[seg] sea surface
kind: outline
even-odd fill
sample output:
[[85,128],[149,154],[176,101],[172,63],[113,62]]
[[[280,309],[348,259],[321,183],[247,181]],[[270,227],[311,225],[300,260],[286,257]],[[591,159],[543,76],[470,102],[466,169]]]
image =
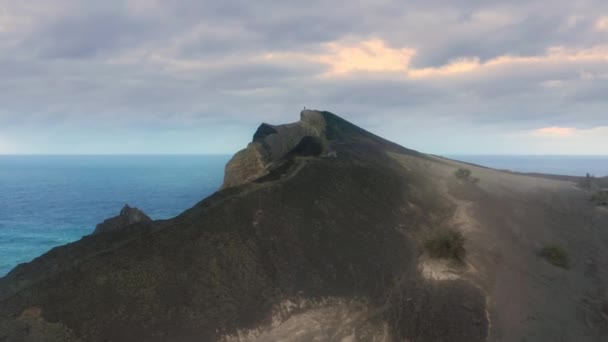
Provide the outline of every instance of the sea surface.
[[553,155],[458,155],[446,155],[447,158],[468,162],[497,169],[528,173],[539,173],[574,176],[584,176],[588,173],[598,177],[608,176],[608,155],[598,156],[575,156]]
[[[179,156],[0,156],[0,276],[4,275],[19,263],[27,262],[54,247],[77,240],[93,231],[96,224],[109,217],[117,215],[125,203],[143,210],[154,219],[165,219],[178,215],[215,191],[222,183],[224,166],[231,156],[183,155]],[[499,156],[451,155],[446,157],[500,169],[524,172],[537,172],[581,176],[588,172],[597,176],[608,175],[608,156]]]
[[153,219],[164,219],[173,217],[192,206],[218,189],[222,182],[224,166],[231,156],[203,155],[155,156],[0,156],[0,278],[19,263],[27,262],[56,246],[77,240],[93,231],[97,223],[117,214],[126,203],[141,209]]

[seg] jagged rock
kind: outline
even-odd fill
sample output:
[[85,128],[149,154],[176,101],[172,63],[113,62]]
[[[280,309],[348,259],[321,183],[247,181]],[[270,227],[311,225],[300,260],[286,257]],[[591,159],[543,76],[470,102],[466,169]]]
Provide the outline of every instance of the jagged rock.
[[261,153],[260,143],[254,142],[249,144],[247,148],[236,153],[226,165],[225,170],[224,182],[222,188],[234,186],[248,182],[262,175],[264,171],[265,165],[264,158]]
[[300,113],[301,120],[295,123],[280,125],[272,125],[265,123],[261,124],[253,136],[253,141],[244,149],[238,152],[226,165],[224,181],[222,188],[231,187],[246,183],[266,175],[273,164],[295,149],[303,155],[320,155],[326,148],[326,120],[321,111],[305,110]]
[[93,233],[94,234],[98,234],[118,230],[132,225],[141,222],[148,222],[152,221],[150,217],[146,215],[143,211],[137,208],[133,208],[126,204],[125,205],[117,216],[107,219],[101,223],[97,225]]

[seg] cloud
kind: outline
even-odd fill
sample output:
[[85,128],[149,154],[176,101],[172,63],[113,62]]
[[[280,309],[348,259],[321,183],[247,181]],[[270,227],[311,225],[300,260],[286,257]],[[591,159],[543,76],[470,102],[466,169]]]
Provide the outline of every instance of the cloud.
[[534,149],[526,153],[541,154],[561,154],[570,155],[574,154],[597,155],[604,155],[605,151],[604,144],[608,135],[608,126],[599,126],[594,128],[582,129],[577,129],[569,127],[547,127],[532,131],[511,135],[507,139],[514,144],[519,144],[523,153],[532,146]]
[[478,58],[466,58],[450,62],[448,64],[437,67],[424,68],[418,69],[414,69],[410,70],[408,74],[410,77],[417,78],[421,77],[446,76],[454,74],[466,73],[478,69],[481,65]]
[[324,50],[313,53],[301,53],[284,51],[266,54],[262,57],[269,61],[278,61],[283,62],[297,60],[323,64],[329,69],[322,75],[327,78],[344,76],[348,74],[364,72],[368,73],[405,72],[415,51],[407,48],[394,48],[388,47],[386,43],[378,38],[357,42],[344,42],[340,41],[324,43],[323,46]]
[[[581,2],[558,0],[549,5],[522,0],[494,1],[481,0],[397,1],[368,0],[339,4],[326,0],[278,3],[274,1],[114,0],[95,2],[80,0],[31,0],[26,2],[0,0],[0,128],[11,133],[12,146],[28,146],[28,150],[69,151],[75,144],[65,139],[78,140],[79,150],[97,150],[103,145],[115,151],[117,135],[129,133],[141,139],[132,149],[146,149],[145,141],[154,135],[172,140],[163,146],[191,151],[192,143],[202,152],[228,152],[251,138],[237,133],[252,131],[261,120],[276,123],[292,121],[303,106],[329,109],[382,135],[427,151],[434,149],[446,151],[455,146],[462,152],[473,152],[483,147],[500,149],[515,145],[505,137],[503,143],[489,135],[516,134],[547,128],[573,128],[570,136],[538,132],[534,142],[577,137],[598,127],[608,126],[605,110],[608,98],[608,40],[605,17],[597,13],[608,13],[608,3],[598,0]],[[225,148],[215,142],[220,131],[227,131]],[[432,141],[420,132],[447,141],[462,142],[443,145]],[[607,138],[594,133],[598,142],[608,143]],[[168,130],[185,133],[163,135]],[[158,144],[150,144],[150,149],[160,149]]]
[[44,26],[43,30],[24,42],[24,47],[36,52],[43,58],[55,59],[60,58],[88,58],[100,55],[112,55],[137,44],[139,39],[148,34],[155,34],[155,26],[149,21],[129,17],[121,13],[94,13],[72,15],[57,19]]
[[411,59],[415,52],[413,49],[401,48],[396,49],[388,47],[384,41],[377,39],[360,42],[352,47],[338,42],[332,42],[326,44],[330,52],[326,55],[319,56],[318,60],[330,66],[329,75],[343,74],[353,72],[364,71],[373,72],[406,71]]
[[595,26],[596,30],[601,31],[608,31],[608,17],[602,17],[598,18],[595,24]]
[[534,135],[542,136],[557,137],[568,137],[573,135],[576,133],[576,129],[571,127],[560,127],[554,126],[552,127],[545,127],[538,129],[533,132]]

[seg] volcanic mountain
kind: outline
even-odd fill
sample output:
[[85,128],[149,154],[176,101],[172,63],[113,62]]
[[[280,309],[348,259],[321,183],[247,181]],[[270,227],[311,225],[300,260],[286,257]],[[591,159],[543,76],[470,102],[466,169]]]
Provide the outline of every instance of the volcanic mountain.
[[253,141],[227,164],[224,183],[220,190],[173,219],[153,221],[137,209],[125,207],[118,217],[107,220],[94,233],[76,242],[53,249],[29,263],[18,266],[0,281],[0,341],[489,341],[608,341],[608,210],[590,201],[591,193],[578,187],[575,178],[517,174],[484,168],[410,150],[371,134],[329,112],[304,110],[298,122],[285,125],[262,124],[253,136]]

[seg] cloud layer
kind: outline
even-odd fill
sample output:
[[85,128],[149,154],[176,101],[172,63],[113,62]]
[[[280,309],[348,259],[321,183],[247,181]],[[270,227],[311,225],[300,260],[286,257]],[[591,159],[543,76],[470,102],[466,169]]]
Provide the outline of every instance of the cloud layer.
[[303,106],[330,110],[406,146],[436,153],[607,153],[600,146],[608,146],[608,96],[608,3],[602,0],[537,2],[519,0],[501,1],[370,1],[338,3],[334,1],[282,2],[271,1],[115,0],[96,2],[81,0],[0,0],[0,153],[231,153],[245,144],[260,121],[275,123],[294,121]]

